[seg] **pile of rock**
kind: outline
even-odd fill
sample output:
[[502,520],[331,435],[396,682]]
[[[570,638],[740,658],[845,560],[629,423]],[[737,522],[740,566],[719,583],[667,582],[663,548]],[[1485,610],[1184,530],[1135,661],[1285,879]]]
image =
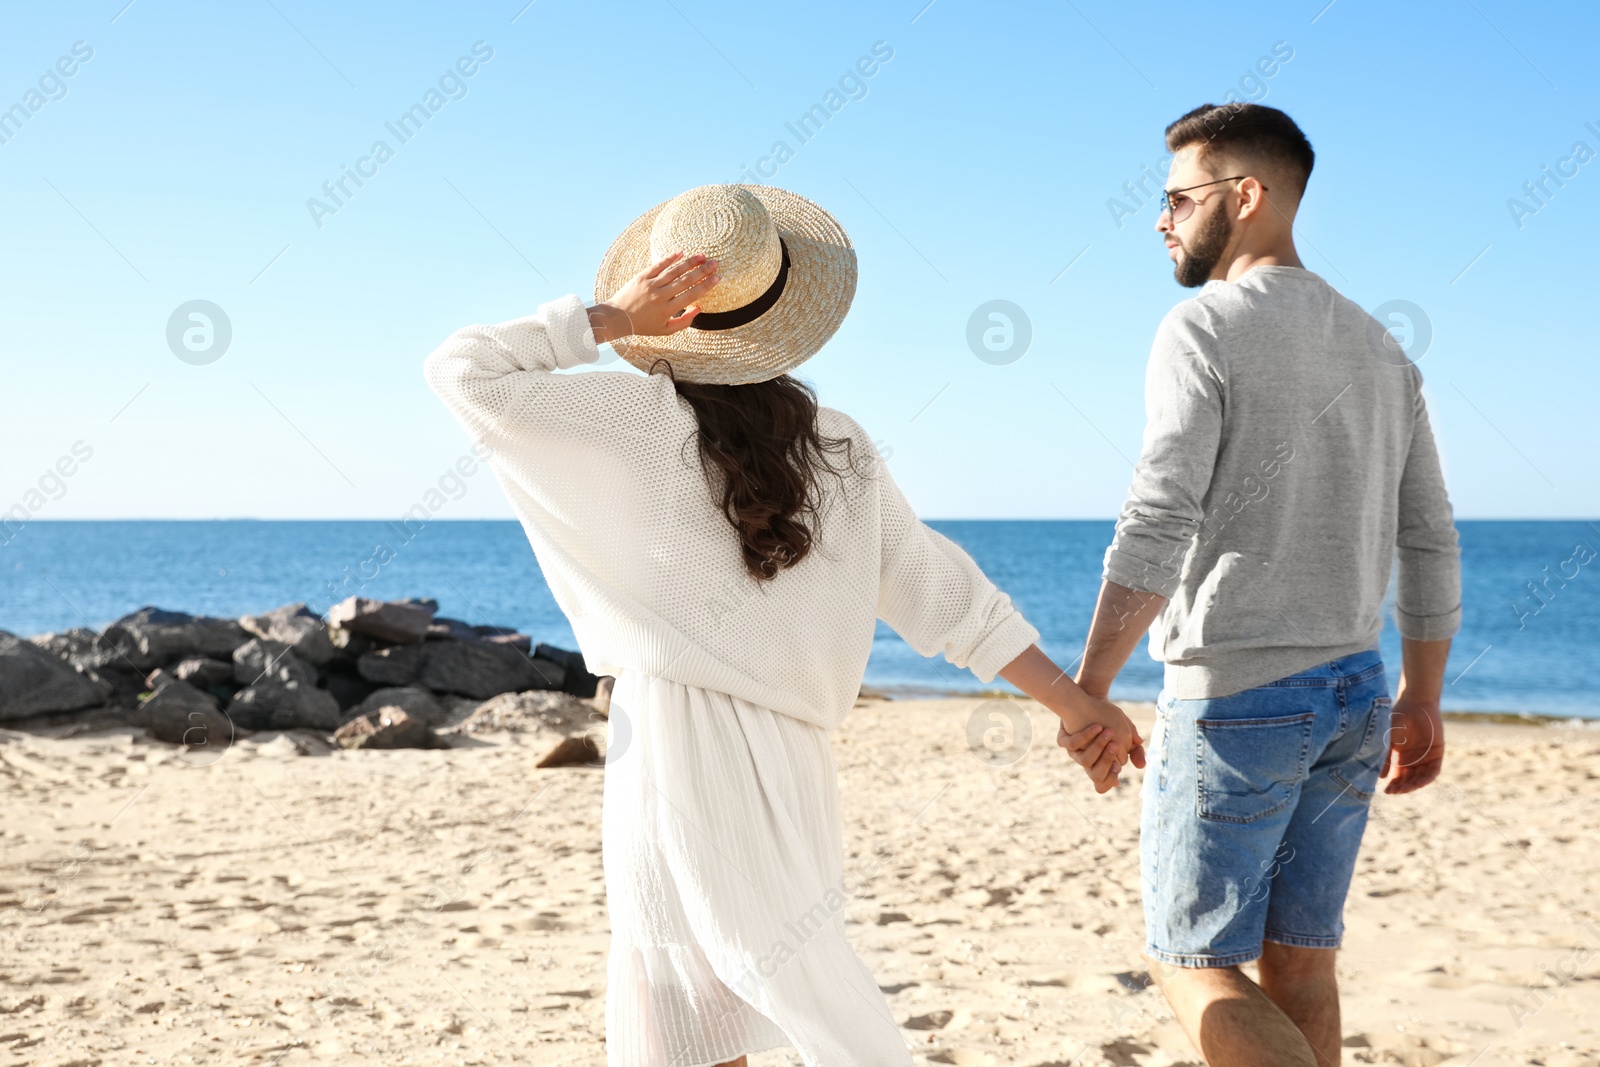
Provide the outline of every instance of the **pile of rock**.
[[0,630],[0,721],[91,709],[143,726],[159,739],[191,746],[227,746],[240,732],[306,729],[332,734],[334,741],[351,748],[445,747],[436,729],[461,716],[470,721],[481,703],[506,694],[538,695],[564,727],[556,731],[563,739],[583,733],[576,721],[604,715],[610,685],[587,671],[580,654],[533,642],[529,636],[495,626],[474,626],[438,615],[436,600],[379,601],[354,596],[334,606],[324,620],[301,603],[238,619],[203,617],[146,606],[99,631],[77,629],[22,639]]

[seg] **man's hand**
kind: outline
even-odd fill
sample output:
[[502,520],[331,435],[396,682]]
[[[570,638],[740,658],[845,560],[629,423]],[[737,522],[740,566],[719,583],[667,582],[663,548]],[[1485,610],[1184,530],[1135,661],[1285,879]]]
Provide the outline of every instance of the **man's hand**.
[[1412,698],[1402,689],[1392,707],[1390,748],[1385,757],[1380,777],[1388,777],[1392,767],[1395,774],[1384,789],[1387,794],[1401,794],[1417,790],[1433,782],[1440,773],[1444,756],[1444,732],[1438,701]]
[[695,302],[713,288],[720,279],[716,272],[717,262],[699,254],[685,258],[680,251],[665,257],[636,275],[605,303],[597,304],[587,310],[597,345],[631,335],[660,336],[675,333],[691,325],[700,308]]
[[1060,727],[1057,742],[1060,747],[1066,748],[1073,760],[1083,768],[1093,784],[1097,793],[1103,794],[1117,786],[1121,763],[1113,732],[1100,724],[1094,723],[1076,732],[1068,733],[1065,724]]
[[1102,698],[1093,698],[1089,724],[1070,733],[1065,722],[1059,728],[1057,741],[1087,773],[1100,794],[1117,785],[1121,768],[1129,762],[1142,769],[1146,764],[1142,740],[1136,728],[1119,707]]

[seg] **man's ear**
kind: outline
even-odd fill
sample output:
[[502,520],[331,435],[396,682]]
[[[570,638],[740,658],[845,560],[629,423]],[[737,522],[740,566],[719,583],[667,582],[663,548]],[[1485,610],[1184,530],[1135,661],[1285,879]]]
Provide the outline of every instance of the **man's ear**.
[[1238,219],[1244,220],[1262,212],[1269,212],[1274,209],[1267,201],[1267,189],[1257,177],[1250,176],[1239,182],[1237,187],[1240,200],[1238,211]]

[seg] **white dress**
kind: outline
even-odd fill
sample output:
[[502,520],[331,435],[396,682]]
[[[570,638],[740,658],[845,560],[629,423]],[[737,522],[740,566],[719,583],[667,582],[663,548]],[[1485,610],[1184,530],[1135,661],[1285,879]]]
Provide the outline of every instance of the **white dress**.
[[811,1067],[886,1067],[910,1064],[910,1054],[881,991],[844,936],[850,884],[844,875],[838,792],[828,732],[855,702],[879,617],[924,655],[940,654],[987,682],[1040,636],[959,547],[918,521],[861,427],[840,411],[819,408],[820,432],[852,441],[859,463],[839,485],[828,475],[812,553],[768,583],[751,579],[694,451],[695,415],[662,374],[557,372],[599,359],[582,301],[570,295],[512,322],[458,330],[426,360],[428,382],[473,435],[522,522],[552,594],[568,617],[590,671],[615,676],[604,799],[603,854],[612,932],[606,1016],[611,1067],[701,1067],[781,1045],[791,1045]]

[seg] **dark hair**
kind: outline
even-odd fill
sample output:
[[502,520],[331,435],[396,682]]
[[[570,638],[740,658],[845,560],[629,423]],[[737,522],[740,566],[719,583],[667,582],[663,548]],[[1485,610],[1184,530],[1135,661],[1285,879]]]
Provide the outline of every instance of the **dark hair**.
[[1314,164],[1314,152],[1303,132],[1289,116],[1280,110],[1250,102],[1237,102],[1221,105],[1206,104],[1189,111],[1166,128],[1166,144],[1169,151],[1175,153],[1191,145],[1200,145],[1199,157],[1203,159],[1212,152],[1233,152],[1280,166],[1298,184],[1298,193],[1303,193]]
[[829,455],[843,451],[846,471],[854,466],[855,454],[851,438],[826,438],[818,431],[816,393],[805,383],[786,374],[757,384],[721,385],[677,381],[666,361],[662,360],[679,396],[693,408],[699,426],[696,435],[701,465],[714,491],[720,486],[722,511],[739,535],[745,569],[758,580],[768,580],[800,562],[813,548],[813,531],[807,519],[815,519],[821,499],[819,473],[825,469],[842,479],[842,470],[834,467]]

